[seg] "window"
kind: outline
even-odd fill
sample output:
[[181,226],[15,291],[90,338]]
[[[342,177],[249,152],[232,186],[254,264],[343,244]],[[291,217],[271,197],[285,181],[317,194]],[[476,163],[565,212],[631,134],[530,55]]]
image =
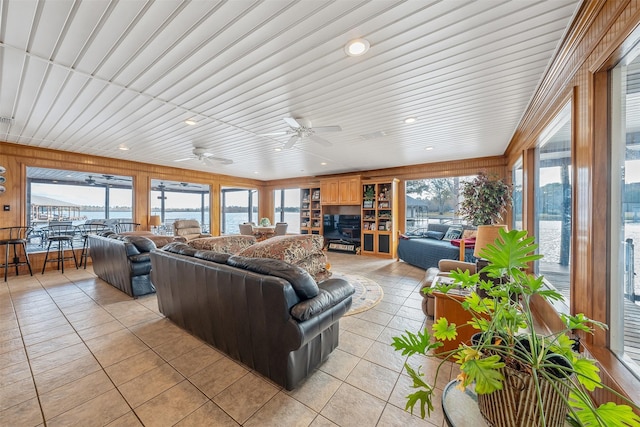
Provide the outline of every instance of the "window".
[[277,222],[285,222],[288,224],[287,231],[289,233],[300,233],[300,189],[296,188],[297,189],[279,189],[274,191],[274,217]]
[[536,272],[542,275],[564,296],[566,304],[570,306],[570,264],[572,217],[572,182],[571,103],[568,103],[554,120],[544,131],[539,139],[535,154],[536,169],[535,174],[535,233],[536,240],[539,245],[538,252],[544,256],[537,264]]
[[159,229],[159,233],[171,233],[173,230],[173,222],[179,219],[196,219],[200,223],[202,231],[206,233],[209,232],[210,206],[209,207],[210,193],[210,186],[203,184],[167,181],[151,179],[151,198],[150,202],[151,210],[151,215],[160,215],[162,224]]
[[461,220],[457,215],[457,209],[459,202],[460,182],[473,177],[452,177],[450,178],[437,178],[406,181],[406,219],[405,230],[410,230],[416,228],[426,228],[429,222],[441,223],[460,222]]
[[38,236],[42,236],[44,227],[48,225],[50,221],[71,221],[73,225],[84,224],[87,220],[118,219],[131,222],[133,217],[132,204],[133,196],[132,177],[106,174],[80,172],[33,167],[27,167],[27,225],[34,228],[27,248],[30,252],[44,250]]
[[256,189],[222,188],[221,193],[221,234],[239,234],[239,223],[250,222],[258,223],[258,193]]
[[640,337],[637,320],[640,316],[640,283],[638,277],[640,266],[640,247],[637,251],[635,247],[640,241],[640,55],[640,49],[636,48],[635,52],[624,59],[620,65],[611,71],[611,109],[610,113],[611,129],[611,233],[610,322],[610,346],[612,351],[640,377]]
[[516,163],[512,171],[512,182],[513,186],[512,203],[512,229],[523,230],[524,225],[523,220],[523,162],[521,157]]

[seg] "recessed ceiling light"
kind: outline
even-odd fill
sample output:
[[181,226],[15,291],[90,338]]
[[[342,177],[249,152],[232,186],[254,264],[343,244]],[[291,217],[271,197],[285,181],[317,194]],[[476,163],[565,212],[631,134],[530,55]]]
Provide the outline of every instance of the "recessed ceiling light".
[[415,117],[409,117],[404,120],[404,123],[409,124],[415,123],[417,120],[417,118]]
[[433,147],[431,146],[425,148],[426,151],[430,151],[433,150]]
[[280,147],[276,148],[275,147],[274,151],[278,152],[282,151],[282,148],[278,148]]
[[258,171],[254,171],[254,174],[259,174],[259,172]]
[[360,56],[364,54],[369,50],[370,44],[366,39],[356,39],[348,42],[345,46],[345,51],[347,55],[352,56]]
[[198,123],[194,120],[192,119],[188,119],[184,121],[185,124],[189,125],[193,126],[191,125],[195,125]]
[[127,151],[131,149],[130,148],[125,146],[119,146],[118,149],[123,151]]
[[325,162],[321,162],[321,166],[322,165],[324,166],[328,164]]

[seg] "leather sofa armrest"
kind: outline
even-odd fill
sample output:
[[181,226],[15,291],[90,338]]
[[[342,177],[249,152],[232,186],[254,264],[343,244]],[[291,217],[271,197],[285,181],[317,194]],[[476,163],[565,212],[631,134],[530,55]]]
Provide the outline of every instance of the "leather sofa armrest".
[[134,255],[129,256],[128,259],[132,262],[136,263],[145,262],[150,262],[150,253],[148,252],[144,252],[146,253],[142,253]]
[[355,291],[352,285],[343,279],[336,278],[326,280],[319,284],[319,293],[314,297],[303,301],[292,307],[291,312],[292,317],[299,321],[306,321],[330,309],[345,299],[351,296]]
[[476,270],[476,264],[472,263],[455,260],[445,259],[439,261],[438,267],[441,272],[447,272],[454,271],[458,269],[464,271],[468,269],[471,274],[475,274]]

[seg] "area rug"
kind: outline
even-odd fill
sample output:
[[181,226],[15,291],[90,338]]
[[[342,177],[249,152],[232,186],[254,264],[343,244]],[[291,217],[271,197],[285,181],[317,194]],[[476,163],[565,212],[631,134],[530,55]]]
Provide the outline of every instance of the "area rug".
[[352,305],[350,309],[344,316],[348,316],[366,311],[378,304],[382,299],[384,294],[382,288],[376,282],[361,275],[339,273],[334,272],[332,277],[342,277],[354,286],[355,292],[352,297]]

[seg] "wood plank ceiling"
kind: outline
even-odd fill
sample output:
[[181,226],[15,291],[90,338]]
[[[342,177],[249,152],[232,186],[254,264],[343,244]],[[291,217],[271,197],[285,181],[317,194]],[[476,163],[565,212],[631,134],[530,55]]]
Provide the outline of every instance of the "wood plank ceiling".
[[[0,2],[0,118],[0,140],[27,145],[266,180],[329,174],[502,154],[580,3],[574,0],[464,1],[324,0],[142,1],[4,0]],[[285,117],[303,118],[315,126],[339,125],[343,131],[320,135],[332,144],[329,147],[305,137],[289,149],[281,149],[290,136],[261,136],[266,133],[287,131]],[[343,47],[350,39],[366,37],[372,48],[360,57],[347,57]],[[213,157],[231,160],[233,164],[195,159],[174,161],[191,157],[195,146]],[[409,116],[418,118],[414,124],[403,123]],[[187,119],[195,120],[195,125],[184,124]]]

